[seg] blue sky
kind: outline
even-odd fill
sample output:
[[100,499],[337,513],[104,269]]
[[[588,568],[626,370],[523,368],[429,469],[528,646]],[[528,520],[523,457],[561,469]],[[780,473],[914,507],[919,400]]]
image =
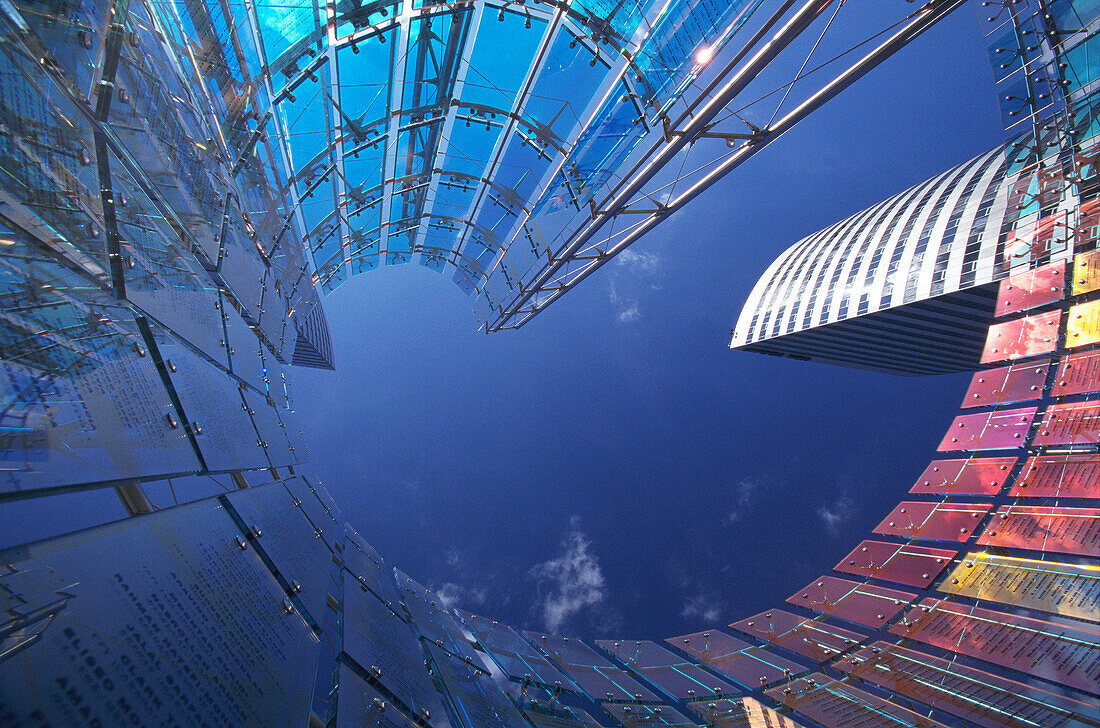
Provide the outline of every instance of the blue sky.
[[478,333],[469,300],[445,277],[414,265],[381,269],[347,281],[325,300],[338,371],[294,371],[294,391],[312,457],[311,466],[364,536],[394,564],[467,609],[523,627],[589,637],[658,638],[725,623],[775,605],[835,564],[898,502],[929,460],[962,395],[968,377],[902,378],[729,351],[729,332],[752,285],[775,256],[799,238],[1003,142],[988,60],[973,9],[965,6],[516,332]]

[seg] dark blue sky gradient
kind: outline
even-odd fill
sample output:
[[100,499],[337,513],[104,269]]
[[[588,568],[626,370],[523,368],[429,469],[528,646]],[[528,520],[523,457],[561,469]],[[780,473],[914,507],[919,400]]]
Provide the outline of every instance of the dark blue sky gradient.
[[597,566],[604,583],[562,594],[590,604],[565,617],[559,631],[573,635],[658,638],[729,622],[775,605],[838,562],[898,502],[929,460],[960,400],[968,377],[903,378],[729,351],[729,332],[754,282],[776,255],[800,238],[1003,142],[988,61],[972,7],[964,7],[586,281],[518,332],[479,334],[469,300],[448,279],[415,265],[382,269],[351,279],[326,300],[338,371],[294,371],[294,390],[316,473],[358,529],[390,562],[430,586],[443,589],[467,609],[523,627],[547,629],[546,600],[560,593],[553,569],[536,565],[561,557],[568,544],[589,577]]

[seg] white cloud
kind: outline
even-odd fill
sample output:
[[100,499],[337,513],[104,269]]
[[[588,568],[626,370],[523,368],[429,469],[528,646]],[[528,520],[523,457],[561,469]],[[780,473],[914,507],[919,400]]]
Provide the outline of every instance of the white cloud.
[[660,260],[658,256],[652,253],[644,252],[637,252],[628,248],[619,253],[615,258],[615,266],[628,268],[634,271],[645,272],[653,272],[657,270]]
[[540,589],[547,589],[538,602],[546,630],[551,633],[558,633],[563,625],[573,616],[604,601],[606,597],[605,580],[596,556],[589,551],[591,544],[579,527],[579,520],[575,515],[571,521],[571,531],[562,542],[563,552],[557,557],[536,565],[528,573],[539,581]]
[[730,498],[732,504],[725,518],[727,523],[733,523],[740,520],[746,508],[751,504],[755,492],[759,487],[759,483],[754,481],[746,480],[741,480],[732,490]]
[[458,565],[461,560],[461,553],[456,549],[452,548],[446,552],[445,557],[446,562],[448,565],[453,567]]
[[454,583],[449,582],[434,590],[440,604],[446,611],[458,606],[479,605],[485,603],[486,595],[484,589],[470,588]]
[[680,613],[681,617],[686,619],[697,618],[706,623],[714,623],[719,619],[722,609],[720,605],[711,601],[703,594],[698,594],[685,601],[683,608]]
[[831,504],[818,508],[817,514],[822,521],[829,535],[835,537],[841,535],[841,527],[854,516],[856,509],[856,504],[850,495],[845,493]]
[[624,324],[635,322],[641,318],[641,303],[647,291],[660,289],[656,283],[661,269],[661,260],[658,255],[648,252],[638,252],[628,248],[614,257],[614,265],[608,280],[609,288],[609,298],[617,321]]

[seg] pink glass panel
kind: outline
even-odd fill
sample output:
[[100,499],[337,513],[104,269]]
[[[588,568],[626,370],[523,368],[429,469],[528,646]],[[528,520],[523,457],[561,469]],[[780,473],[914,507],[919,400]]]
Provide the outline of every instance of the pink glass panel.
[[990,524],[978,539],[978,545],[1017,548],[1100,557],[1100,509],[1015,505],[1001,507],[995,514]]
[[996,324],[990,326],[981,362],[985,364],[1016,359],[1053,352],[1057,345],[1061,312],[1055,311]]
[[1068,355],[1061,359],[1052,387],[1052,394],[1056,396],[1088,393],[1100,391],[1100,350],[1091,350],[1084,352]]
[[1056,682],[1087,691],[1094,691],[1100,682],[1100,625],[1066,619],[1064,625],[976,607],[926,599],[907,613],[905,620],[890,628],[891,633]]
[[1100,403],[1090,402],[1052,404],[1046,412],[1033,441],[1036,446],[1100,443]]
[[754,647],[743,641],[718,630],[710,630],[666,639],[666,642],[714,668],[723,674],[750,688],[783,679],[790,673],[797,673],[805,670],[806,666],[781,657],[759,647]]
[[957,416],[945,436],[938,449],[942,451],[1004,449],[1021,447],[1025,444],[1026,436],[1037,411],[1037,407],[1027,407],[983,413]]
[[882,579],[911,586],[924,587],[931,583],[959,552],[952,550],[938,549],[877,541],[865,540],[833,569],[837,571],[865,577]]
[[1059,261],[1019,273],[1001,281],[995,310],[998,317],[1023,311],[1060,300],[1064,297],[1066,261]]
[[852,686],[832,679],[819,672],[791,682],[788,686],[769,690],[766,695],[829,728],[898,728],[903,725],[918,728],[944,728],[944,724],[919,714]]
[[994,495],[1000,490],[1017,460],[1015,457],[999,457],[995,458],[972,458],[952,460],[938,460],[932,461],[910,491],[915,494],[939,494]]
[[819,662],[833,657],[837,654],[866,639],[866,635],[816,620],[803,617],[778,609],[773,609],[734,623],[729,626],[757,638]]
[[912,593],[884,588],[828,576],[822,576],[789,598],[786,602],[802,607],[838,617],[874,628],[879,628],[887,621],[900,612],[905,605],[917,596]]
[[1050,364],[1047,360],[1038,362],[1020,363],[975,373],[961,406],[963,408],[969,408],[1041,399]]
[[1067,455],[1041,456],[1030,458],[1025,464],[1021,474],[1017,479],[1010,492],[1012,496],[1048,497],[1100,498],[1100,455],[1089,454],[1085,455]]
[[1067,711],[1087,715],[1100,713],[1097,708],[971,667],[885,642],[878,642],[873,645],[861,648],[847,659],[836,663],[836,668],[878,685],[890,691],[966,719],[985,728],[1034,728],[1038,726],[1055,726],[1064,723]]
[[935,503],[911,501],[903,501],[874,530],[876,534],[937,540],[966,541],[992,507],[991,503],[960,504],[952,503]]

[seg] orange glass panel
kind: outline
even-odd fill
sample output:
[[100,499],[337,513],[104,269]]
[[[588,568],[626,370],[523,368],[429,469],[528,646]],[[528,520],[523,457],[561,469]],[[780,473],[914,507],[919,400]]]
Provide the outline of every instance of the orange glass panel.
[[1027,310],[1060,300],[1064,297],[1066,262],[1058,261],[1013,275],[1001,281],[995,310],[998,317]]
[[944,728],[944,724],[840,681],[834,680],[821,673],[816,673],[796,680],[786,686],[768,691],[766,695],[829,728],[897,728],[904,725],[913,728]]
[[878,534],[914,538],[965,542],[992,507],[992,503],[976,503],[970,504],[903,501],[873,531]]
[[1100,509],[1018,505],[1000,507],[989,525],[976,542],[980,545],[1016,548],[1100,557]]
[[939,451],[1005,449],[1022,447],[1037,411],[1037,407],[1027,407],[983,413],[957,416],[939,446]]
[[1100,390],[1100,350],[1093,350],[1067,355],[1061,359],[1051,390],[1052,395],[1058,396],[1088,393]]
[[1077,402],[1051,405],[1044,414],[1042,421],[1032,443],[1038,446],[1100,443],[1100,402]]
[[1010,492],[1011,496],[1047,497],[1100,498],[1100,455],[1093,454],[1040,456],[1028,459]]
[[891,633],[1059,683],[1085,691],[1094,691],[1100,682],[1100,626],[1074,620],[1055,623],[982,608],[930,599],[926,599],[906,614],[906,619],[890,628]]
[[915,494],[941,494],[994,495],[1000,490],[1018,459],[1014,457],[998,457],[996,458],[969,458],[953,460],[938,460],[931,462],[909,492]]
[[1041,399],[1050,365],[1047,361],[1029,363],[1019,363],[975,373],[961,406],[963,408],[969,408]]
[[1090,620],[1095,618],[1100,600],[1100,566],[1091,565],[1058,563],[1045,560],[1024,559],[985,553],[972,553],[951,572],[950,577],[937,587],[942,592],[1080,619]]
[[739,631],[819,662],[829,659],[866,639],[867,635],[832,625],[817,619],[806,618],[778,609],[772,609],[728,626]]
[[1057,345],[1061,311],[1055,311],[1016,319],[990,326],[981,362],[985,364],[1015,359],[1053,352]]
[[1071,307],[1067,324],[1066,343],[1066,348],[1074,348],[1100,342],[1100,300],[1079,304]]
[[827,576],[823,576],[787,599],[788,603],[845,619],[874,628],[880,628],[890,619],[901,611],[907,603],[916,598],[915,594]]
[[1100,248],[1087,252],[1078,254],[1075,259],[1073,274],[1072,292],[1074,296],[1100,289]]
[[959,552],[953,550],[939,549],[877,541],[865,540],[833,569],[837,571],[872,578],[882,579],[911,586],[927,587]]

